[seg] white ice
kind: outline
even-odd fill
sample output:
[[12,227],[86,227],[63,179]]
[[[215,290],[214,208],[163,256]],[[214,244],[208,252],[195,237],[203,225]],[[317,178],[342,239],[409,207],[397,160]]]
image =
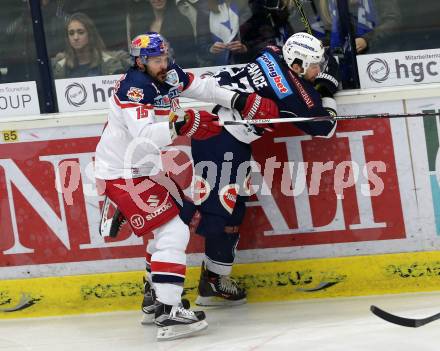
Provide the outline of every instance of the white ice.
[[44,318],[0,320],[0,351],[109,351],[113,350],[124,351],[170,350],[177,351],[191,350],[214,351],[246,350],[251,351],[264,350],[349,351],[431,351],[440,351],[440,320],[418,328],[408,328],[391,324],[375,316],[369,311],[370,305],[374,304],[392,313],[411,318],[423,318],[440,312],[440,293],[430,293],[361,297],[355,298],[318,299],[287,302],[257,303],[228,308],[215,308],[205,309],[209,325],[208,329],[194,337],[158,343],[155,339],[156,330],[154,326],[142,326],[139,322],[141,312],[124,312]]

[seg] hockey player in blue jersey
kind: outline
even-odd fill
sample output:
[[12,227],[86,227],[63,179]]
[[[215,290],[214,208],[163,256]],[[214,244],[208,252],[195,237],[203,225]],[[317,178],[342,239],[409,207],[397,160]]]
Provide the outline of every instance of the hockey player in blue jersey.
[[[259,138],[272,126],[262,125],[256,127],[249,125],[226,125],[221,134],[204,141],[192,140],[191,145],[195,168],[200,173],[195,175],[196,182],[202,189],[194,202],[185,201],[180,216],[188,224],[196,210],[200,211],[201,219],[196,232],[205,237],[205,255],[201,273],[196,304],[204,306],[240,304],[246,302],[246,293],[230,276],[239,238],[239,228],[245,213],[245,204],[249,173],[240,169],[240,165],[245,164],[251,159],[251,148],[250,143]],[[320,41],[308,33],[296,33],[287,40],[283,47],[270,46],[265,49],[251,62],[241,69],[235,68],[219,72],[215,76],[220,86],[236,91],[257,93],[276,102],[280,111],[280,117],[305,116],[331,116],[336,114],[336,104],[333,95],[338,87],[337,65],[333,58],[325,59],[324,50]],[[330,137],[335,129],[337,121],[330,121],[293,123],[308,135]],[[224,121],[240,118],[238,112],[218,106],[213,111]],[[210,161],[216,164],[216,173],[206,168],[198,169],[197,164],[202,164]],[[226,161],[230,169],[222,169],[222,164]]]
[[[205,111],[186,110],[183,121],[177,121],[174,112],[179,106],[178,96],[184,96],[237,109],[243,118],[266,118],[278,116],[278,108],[272,101],[252,93],[236,92],[220,87],[213,78],[200,79],[184,72],[180,67],[169,59],[167,44],[159,34],[151,32],[137,36],[132,42],[130,50],[133,66],[121,77],[109,102],[108,121],[96,149],[95,160],[95,175],[105,194],[118,208],[112,222],[111,230],[117,231],[125,218],[135,234],[139,236],[152,232],[154,236],[147,246],[147,268],[150,272],[145,283],[145,294],[142,306],[144,314],[143,324],[155,322],[158,327],[157,338],[163,340],[183,337],[208,327],[204,313],[192,311],[181,305],[181,298],[186,268],[186,249],[189,239],[189,228],[179,217],[179,209],[172,193],[173,184],[162,170],[161,149],[170,144],[177,135],[187,136],[195,140],[203,140],[219,134],[222,128],[218,125],[218,117]],[[102,234],[106,227],[103,212],[100,229]]]

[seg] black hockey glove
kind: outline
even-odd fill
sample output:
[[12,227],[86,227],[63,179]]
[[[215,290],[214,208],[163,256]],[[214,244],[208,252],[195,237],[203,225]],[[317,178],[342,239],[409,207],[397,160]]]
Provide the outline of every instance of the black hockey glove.
[[333,98],[333,95],[337,92],[340,78],[339,71],[339,66],[336,60],[330,53],[327,49],[325,53],[325,58],[327,62],[327,65],[323,72],[319,73],[314,83],[316,90],[320,93],[322,97],[328,97]]

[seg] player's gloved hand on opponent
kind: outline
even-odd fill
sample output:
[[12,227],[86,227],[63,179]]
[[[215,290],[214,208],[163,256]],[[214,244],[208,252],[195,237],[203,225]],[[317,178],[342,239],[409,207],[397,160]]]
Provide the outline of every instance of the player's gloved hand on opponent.
[[340,78],[339,70],[339,66],[335,58],[331,54],[328,49],[325,53],[325,58],[327,63],[326,67],[323,72],[319,73],[315,80],[314,84],[315,88],[320,94],[322,98],[322,103],[323,107],[327,110],[332,117],[337,115],[337,106],[336,102],[334,98],[334,94],[338,91],[339,82]]
[[328,49],[325,53],[325,59],[327,63],[325,68],[316,78],[314,84],[316,90],[320,93],[322,97],[329,97],[333,98],[334,94],[338,91],[339,81],[340,81],[339,66],[335,58],[331,55]]
[[198,111],[193,109],[189,109],[185,111],[184,121],[179,122],[175,122],[174,125],[177,135],[186,136],[193,139],[198,140],[204,140],[217,135],[221,133],[222,128],[219,123],[218,116],[210,113],[206,111]]
[[[279,118],[279,111],[278,107],[276,103],[270,99],[259,96],[257,93],[247,94],[240,93],[233,101],[233,108],[237,109],[240,113],[244,121],[245,120],[264,119]],[[267,129],[272,129],[268,124],[258,124],[259,127]]]

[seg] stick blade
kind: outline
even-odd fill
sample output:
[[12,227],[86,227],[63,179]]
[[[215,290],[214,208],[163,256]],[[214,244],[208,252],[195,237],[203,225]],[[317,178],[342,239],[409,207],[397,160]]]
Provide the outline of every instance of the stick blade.
[[415,328],[419,327],[436,320],[440,318],[440,313],[436,314],[432,316],[420,319],[416,319],[408,318],[397,316],[383,310],[376,306],[372,305],[370,308],[370,311],[377,316],[391,323],[402,326]]
[[415,328],[416,326],[415,320],[413,319],[401,317],[394,315],[383,310],[376,306],[372,305],[371,304],[370,310],[371,312],[380,318],[385,320],[391,323],[407,327],[411,327]]

